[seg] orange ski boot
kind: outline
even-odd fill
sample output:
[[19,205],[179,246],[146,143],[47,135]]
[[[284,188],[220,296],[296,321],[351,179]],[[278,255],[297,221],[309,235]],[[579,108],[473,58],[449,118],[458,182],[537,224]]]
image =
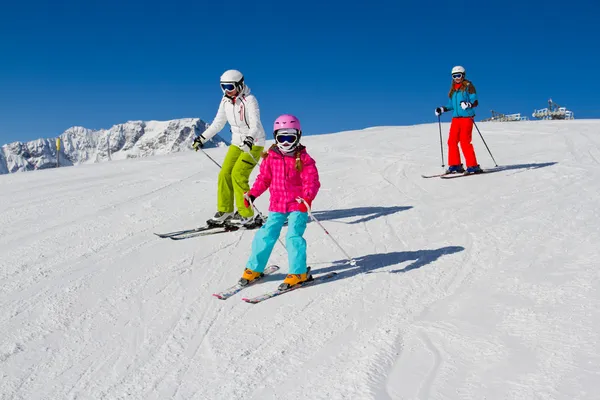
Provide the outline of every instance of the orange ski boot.
[[264,276],[264,274],[259,272],[256,272],[247,268],[245,268],[244,272],[241,279],[237,282],[242,286],[246,286],[251,282],[263,276]]
[[305,273],[301,274],[288,274],[284,280],[282,284],[279,285],[278,290],[286,290],[291,288],[299,284],[312,280],[312,276],[310,273],[310,266]]

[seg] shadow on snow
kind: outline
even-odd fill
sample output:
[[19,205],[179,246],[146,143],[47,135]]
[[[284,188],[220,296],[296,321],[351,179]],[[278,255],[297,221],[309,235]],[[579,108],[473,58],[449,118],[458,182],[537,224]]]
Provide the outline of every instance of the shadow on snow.
[[535,163],[523,164],[505,165],[501,165],[487,170],[491,172],[502,171],[518,170],[522,169],[527,170],[537,169],[547,167],[557,164],[557,162],[548,162],[544,163]]
[[349,224],[356,224],[366,222],[381,217],[387,216],[399,212],[411,209],[413,206],[392,206],[388,207],[378,206],[372,207],[359,207],[347,209],[317,211],[313,211],[313,215],[320,221],[324,221],[333,220],[356,217],[362,217],[349,222],[343,222]]
[[336,280],[348,278],[364,273],[373,273],[377,270],[391,266],[400,264],[407,261],[414,261],[405,267],[385,272],[392,273],[405,273],[433,263],[443,256],[460,252],[466,249],[461,246],[448,246],[437,249],[429,250],[408,251],[372,254],[356,258],[357,265],[352,267],[347,260],[339,260],[334,262],[332,266],[312,270],[312,272],[319,275],[330,272],[338,272]]

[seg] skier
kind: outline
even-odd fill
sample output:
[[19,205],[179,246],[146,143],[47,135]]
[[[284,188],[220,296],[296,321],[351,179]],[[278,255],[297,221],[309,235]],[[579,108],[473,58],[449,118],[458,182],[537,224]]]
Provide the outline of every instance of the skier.
[[[253,210],[243,206],[244,202],[244,193],[249,190],[249,178],[253,169],[256,165],[264,148],[265,140],[265,132],[261,123],[259,105],[254,95],[250,94],[250,89],[244,82],[244,75],[238,70],[227,70],[221,75],[220,82],[223,95],[218,111],[212,123],[203,133],[196,137],[193,143],[193,147],[197,152],[210,139],[223,129],[227,121],[230,125],[232,136],[231,144],[218,177],[218,190],[217,211],[215,215],[207,221],[208,225],[216,226],[226,224],[248,226],[262,222],[256,221]],[[234,200],[238,211],[234,213]]]
[[288,227],[286,242],[289,265],[289,273],[279,287],[281,291],[311,279],[306,261],[306,242],[303,236],[308,220],[307,208],[304,201],[310,206],[317,194],[320,187],[319,175],[315,162],[300,143],[302,132],[300,121],[294,115],[281,115],[274,122],[274,133],[275,143],[264,155],[259,174],[251,190],[245,194],[245,206],[251,207],[256,198],[269,189],[270,195],[269,217],[267,221],[255,235],[252,245],[252,251],[239,284],[245,285],[261,276],[264,270],[282,228],[287,219]]
[[452,82],[449,94],[449,100],[447,106],[443,107],[437,107],[434,114],[439,117],[443,113],[449,111],[453,111],[453,116],[450,129],[448,141],[448,168],[446,173],[464,173],[465,171],[461,161],[459,149],[459,143],[466,161],[467,173],[482,173],[483,171],[478,164],[472,142],[472,132],[475,114],[474,108],[478,106],[477,94],[474,86],[470,81],[466,79],[466,72],[464,67],[460,66],[455,66],[452,70]]

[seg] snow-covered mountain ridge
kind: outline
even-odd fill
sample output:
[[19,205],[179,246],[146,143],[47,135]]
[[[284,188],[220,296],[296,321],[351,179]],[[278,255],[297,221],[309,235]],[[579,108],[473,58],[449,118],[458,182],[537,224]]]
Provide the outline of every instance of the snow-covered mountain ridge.
[[[199,118],[187,118],[164,121],[132,121],[115,125],[109,129],[94,130],[81,127],[71,127],[59,136],[61,142],[59,156],[60,166],[70,166],[85,163],[95,163],[110,160],[141,157],[178,152],[190,149],[192,141],[196,135],[201,133],[209,126]],[[0,174],[51,168],[56,168],[57,159],[56,138],[46,138],[27,142],[15,142],[2,146],[0,150]],[[222,141],[217,135],[207,147],[218,146]]]

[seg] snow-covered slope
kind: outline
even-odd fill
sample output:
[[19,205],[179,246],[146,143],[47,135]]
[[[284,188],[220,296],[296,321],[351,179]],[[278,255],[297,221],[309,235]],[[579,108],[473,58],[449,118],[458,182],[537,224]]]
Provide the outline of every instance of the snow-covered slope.
[[[449,180],[421,178],[421,174],[441,171],[437,125],[375,128],[302,139],[320,167],[323,188],[313,205],[315,214],[332,235],[359,264],[353,268],[316,223],[307,226],[308,259],[316,275],[337,270],[339,278],[283,295],[254,306],[241,301],[241,294],[222,302],[210,295],[234,283],[241,276],[254,232],[238,232],[177,241],[158,238],[152,234],[200,225],[215,212],[218,168],[201,153],[188,152],[0,177],[0,398],[5,399],[441,399],[596,399],[600,390],[600,272],[599,267],[600,122],[582,120],[478,124],[494,156],[503,168],[501,172]],[[263,283],[246,289],[246,297],[277,287],[287,270],[286,252],[277,244],[271,259],[283,269]],[[494,166],[476,132],[473,141],[482,167]],[[206,150],[214,159],[223,160],[225,148]],[[266,193],[256,204],[265,212],[269,197]]]
[[[61,137],[60,166],[66,166],[77,165],[83,163],[95,163],[104,161],[171,153],[190,149],[191,143],[196,135],[203,132],[207,126],[202,120],[190,118],[167,121],[130,121],[126,123],[116,125],[107,130],[92,130],[81,127],[71,127],[58,137]],[[56,140],[52,139],[40,139],[26,143],[16,142],[2,146],[0,153],[0,174],[12,172],[54,168],[56,164]],[[217,146],[223,142],[217,135],[206,147],[212,147]]]

